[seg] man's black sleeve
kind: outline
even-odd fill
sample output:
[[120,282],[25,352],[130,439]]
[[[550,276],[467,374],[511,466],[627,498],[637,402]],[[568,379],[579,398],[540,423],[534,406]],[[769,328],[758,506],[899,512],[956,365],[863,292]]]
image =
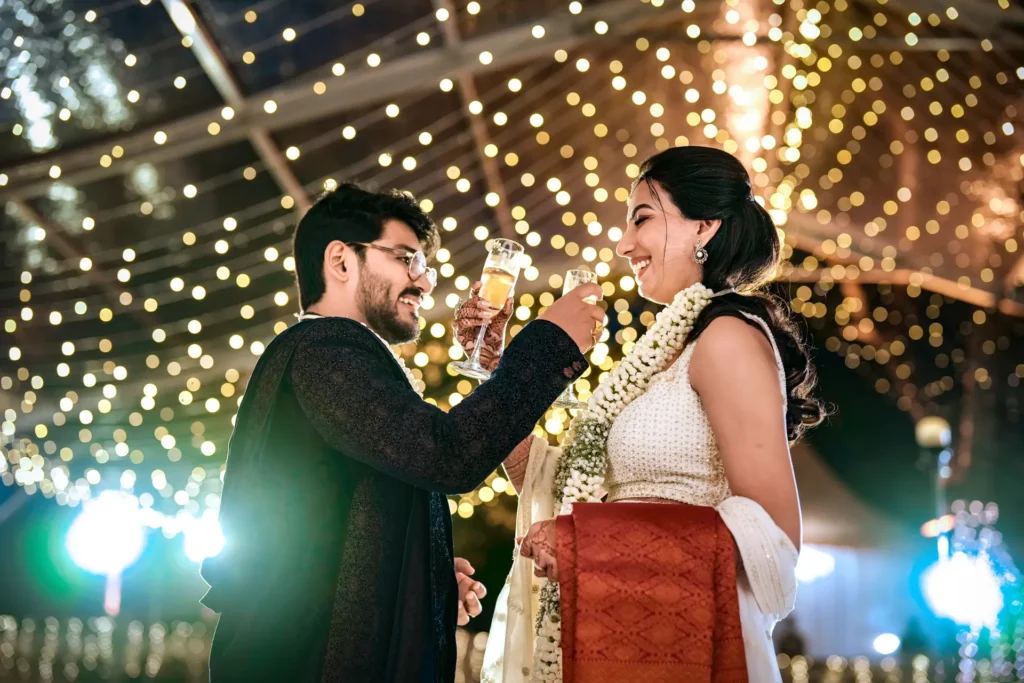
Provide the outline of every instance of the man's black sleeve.
[[344,321],[343,334],[324,335],[311,331],[295,350],[290,369],[291,384],[300,405],[318,433],[330,446],[346,455],[413,485],[447,494],[470,491],[487,477],[531,430],[561,392],[588,367],[586,361],[570,337],[555,324],[540,320],[528,324],[510,343],[493,376],[447,413],[421,399],[403,378],[398,378],[378,340],[360,324]]

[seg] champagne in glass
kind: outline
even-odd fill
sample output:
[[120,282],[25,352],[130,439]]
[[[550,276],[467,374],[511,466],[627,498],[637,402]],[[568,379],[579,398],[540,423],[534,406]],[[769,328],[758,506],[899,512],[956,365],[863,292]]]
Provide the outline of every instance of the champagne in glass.
[[[568,271],[565,276],[562,295],[564,296],[581,285],[597,281],[597,274],[587,270],[578,269]],[[585,408],[587,404],[579,399],[575,394],[572,382],[553,404],[554,406],[572,410],[579,410]],[[585,302],[592,304],[596,303],[598,297],[586,297]]]
[[[520,271],[521,259],[524,249],[519,243],[505,239],[495,239],[491,242],[481,278],[480,296],[495,309],[495,314],[503,308],[515,285]],[[460,375],[482,380],[488,379],[491,373],[480,364],[480,354],[489,324],[485,323],[478,334],[471,356],[463,361],[453,363],[449,366]]]
[[482,274],[480,296],[493,307],[500,310],[504,306],[517,279],[515,274],[499,267],[485,267]]

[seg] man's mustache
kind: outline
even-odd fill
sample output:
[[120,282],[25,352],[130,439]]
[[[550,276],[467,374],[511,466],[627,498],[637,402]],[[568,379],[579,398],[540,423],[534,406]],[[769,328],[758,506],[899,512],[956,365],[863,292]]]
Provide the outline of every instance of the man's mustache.
[[422,301],[423,295],[423,291],[417,288],[412,288],[403,291],[397,299],[407,296],[412,296]]

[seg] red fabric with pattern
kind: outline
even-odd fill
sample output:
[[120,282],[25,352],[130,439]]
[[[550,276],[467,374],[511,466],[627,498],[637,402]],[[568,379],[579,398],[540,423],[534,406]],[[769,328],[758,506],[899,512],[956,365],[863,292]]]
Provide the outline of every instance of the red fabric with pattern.
[[573,505],[573,514],[557,517],[557,543],[562,619],[563,683],[739,683],[748,681],[737,592],[735,542],[715,509],[681,504],[578,504]]

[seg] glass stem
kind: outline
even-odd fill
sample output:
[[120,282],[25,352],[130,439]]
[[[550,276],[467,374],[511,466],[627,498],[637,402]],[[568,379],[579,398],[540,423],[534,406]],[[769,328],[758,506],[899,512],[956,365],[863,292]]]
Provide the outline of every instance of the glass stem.
[[490,322],[489,320],[482,325],[475,342],[472,354],[469,360],[475,366],[481,366],[480,357],[480,353]]

